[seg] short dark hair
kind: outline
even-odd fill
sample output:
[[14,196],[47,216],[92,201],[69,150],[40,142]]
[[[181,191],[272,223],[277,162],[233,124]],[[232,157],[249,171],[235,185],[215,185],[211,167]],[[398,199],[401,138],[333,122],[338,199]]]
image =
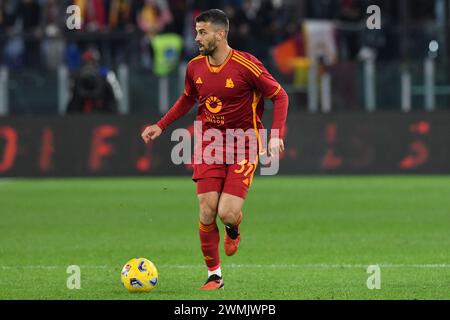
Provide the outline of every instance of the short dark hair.
[[205,11],[200,14],[195,18],[195,22],[209,22],[212,24],[219,25],[223,27],[227,36],[229,29],[229,20],[225,12],[219,9],[211,9],[206,11]]

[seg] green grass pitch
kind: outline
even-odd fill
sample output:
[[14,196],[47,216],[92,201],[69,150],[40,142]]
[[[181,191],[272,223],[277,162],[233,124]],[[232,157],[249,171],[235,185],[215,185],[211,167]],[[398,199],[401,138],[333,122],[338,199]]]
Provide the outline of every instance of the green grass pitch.
[[[0,299],[287,299],[450,299],[450,180],[448,176],[300,177],[256,177],[245,203],[241,247],[234,257],[226,257],[220,244],[225,289],[217,292],[203,292],[197,289],[207,279],[198,240],[198,213],[194,184],[189,177],[173,178],[135,178],[12,180],[0,180]],[[130,294],[120,284],[120,270],[127,260],[134,257],[146,257],[156,264],[160,276],[157,288],[149,294]],[[69,290],[66,285],[68,265],[79,265],[81,270],[81,290]],[[381,289],[368,290],[367,265],[380,265],[381,275]],[[219,223],[222,238],[224,225]]]

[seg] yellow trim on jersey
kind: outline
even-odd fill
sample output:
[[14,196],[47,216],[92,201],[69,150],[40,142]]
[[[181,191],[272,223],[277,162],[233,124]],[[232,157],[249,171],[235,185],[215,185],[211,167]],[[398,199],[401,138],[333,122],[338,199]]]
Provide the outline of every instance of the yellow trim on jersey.
[[270,96],[266,98],[271,99],[279,93],[281,89],[281,84],[280,86],[279,84],[277,90]]
[[250,66],[244,62],[234,57],[233,56],[232,60],[237,62],[242,65],[248,69],[249,69],[258,79],[261,74],[262,73],[259,73],[254,69]]
[[259,156],[257,155],[255,160],[254,167],[253,171],[249,179],[249,187],[251,186],[254,176],[255,173],[258,165],[259,160]]
[[234,58],[235,61],[239,62],[248,68],[258,77],[264,72],[255,64],[255,63],[248,59],[237,53],[235,53]]
[[236,53],[235,54],[233,57],[235,60],[238,60],[244,64],[249,67],[257,73],[260,74],[262,73],[262,71],[258,66],[248,59]]
[[239,59],[253,67],[258,73],[262,73],[263,72],[260,67],[259,67],[252,61],[247,58],[236,52],[234,56]]
[[219,66],[214,66],[214,67],[210,65],[208,57],[206,60],[209,71],[213,73],[217,73],[221,71],[223,68],[228,62],[233,55],[234,51],[233,49],[230,49],[230,51],[227,57],[223,63]]
[[261,139],[257,125],[257,116],[256,109],[261,97],[261,94],[256,91],[254,91],[253,94],[252,108],[253,114],[253,122],[254,130],[256,134],[259,148],[259,154],[261,154],[261,155],[266,153],[266,150],[263,150]]
[[190,62],[201,59],[201,58],[205,58],[207,56],[199,55],[193,58],[188,62]]

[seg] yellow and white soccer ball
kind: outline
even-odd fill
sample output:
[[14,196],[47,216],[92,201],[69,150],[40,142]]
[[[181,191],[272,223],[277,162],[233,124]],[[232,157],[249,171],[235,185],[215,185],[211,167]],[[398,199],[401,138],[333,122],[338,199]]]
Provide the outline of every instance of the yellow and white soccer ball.
[[121,282],[129,292],[148,292],[154,289],[157,284],[158,280],[158,272],[154,264],[149,260],[145,258],[134,258],[127,262],[122,269],[121,276]]

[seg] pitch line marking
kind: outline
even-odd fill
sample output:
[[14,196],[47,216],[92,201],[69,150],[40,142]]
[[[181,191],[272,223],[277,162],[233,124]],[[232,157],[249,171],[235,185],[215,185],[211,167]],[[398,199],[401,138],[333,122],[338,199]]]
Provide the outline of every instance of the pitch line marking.
[[[299,269],[343,269],[362,268],[366,269],[370,265],[377,265],[381,268],[450,268],[450,264],[266,264],[268,265],[262,264],[224,264],[223,267],[226,268],[276,268]],[[161,265],[161,267],[172,268],[193,268],[198,267],[203,269],[204,265]]]
[[[224,264],[223,268],[268,268],[293,269],[366,269],[370,264]],[[378,264],[374,263],[373,265],[377,265],[381,268],[450,268],[450,264],[392,264],[386,263]],[[15,269],[58,269],[67,268],[67,266],[49,265],[32,265],[10,266],[2,265],[0,269],[6,270]],[[175,269],[204,268],[205,266],[201,264],[183,265],[160,264],[158,268]],[[104,265],[80,265],[80,268],[89,269],[121,269],[118,267]]]

